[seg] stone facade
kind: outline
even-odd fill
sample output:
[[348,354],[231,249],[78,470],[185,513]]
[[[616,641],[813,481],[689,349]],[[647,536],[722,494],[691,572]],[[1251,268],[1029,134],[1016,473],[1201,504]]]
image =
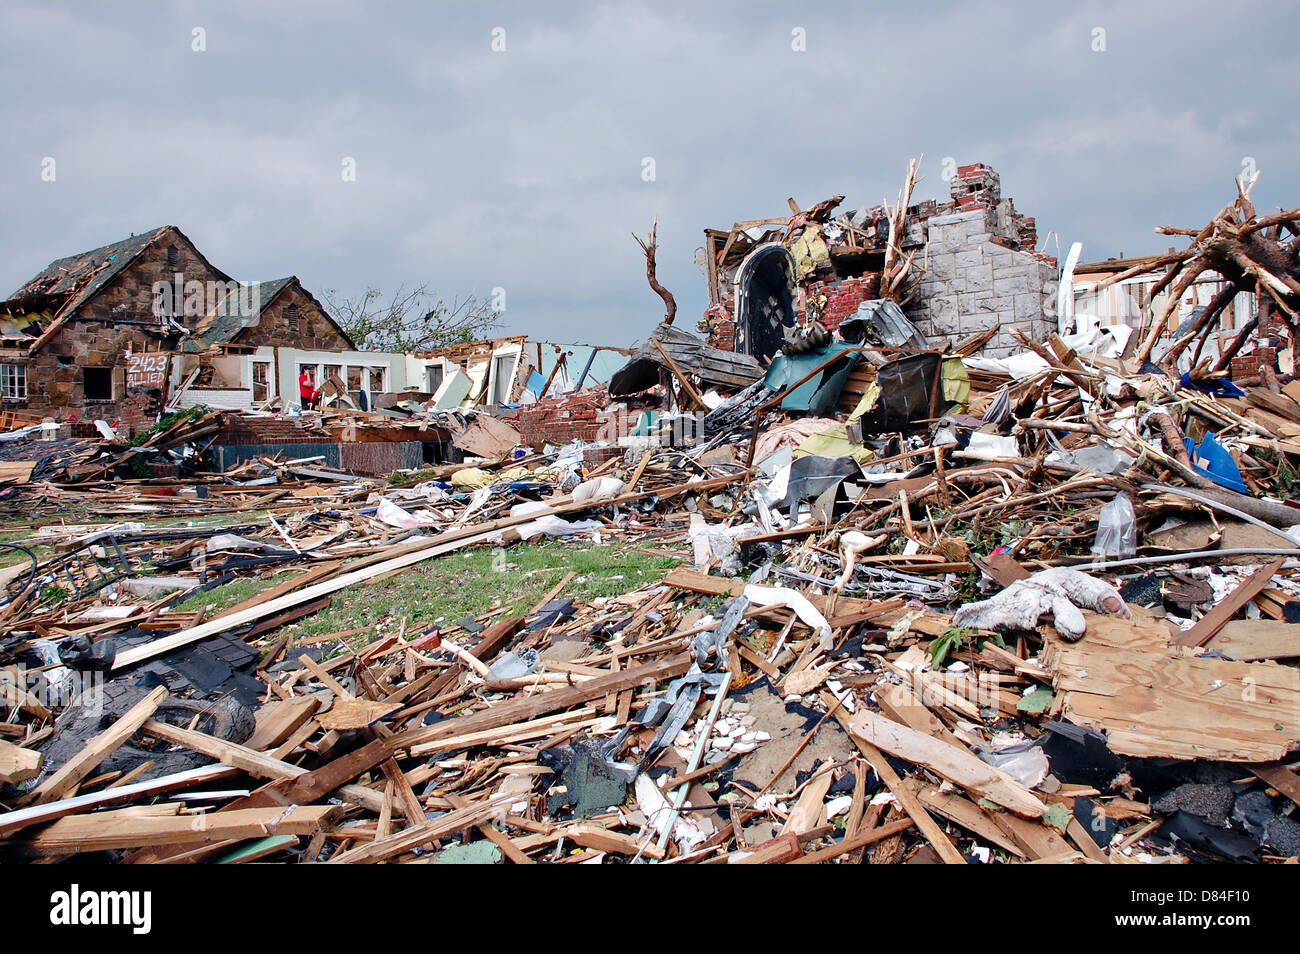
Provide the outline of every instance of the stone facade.
[[288,347],[311,351],[354,351],[354,347],[324,311],[319,302],[294,279],[268,302],[264,304],[256,322],[234,336],[230,343],[250,347]]
[[[211,265],[178,229],[168,228],[102,287],[69,313],[65,321],[27,361],[28,400],[4,402],[7,407],[62,420],[72,417],[121,421],[131,427],[150,423],[161,395],[127,392],[125,353],[165,350],[177,335],[169,334],[155,310],[155,283],[192,282],[227,282],[231,279]],[[107,400],[96,399],[93,387],[104,382],[88,382],[88,378],[107,374]],[[92,395],[87,395],[87,383],[92,383]]]
[[1054,262],[996,241],[989,229],[989,209],[978,208],[933,218],[925,223],[929,248],[929,268],[905,311],[929,339],[961,338],[1001,325],[997,334],[981,353],[994,358],[1024,349],[1015,334],[1019,331],[1037,342],[1045,339],[1056,326],[1054,312],[1058,275]]
[[260,284],[268,298],[257,302],[259,309],[244,327],[237,316],[213,329],[217,303],[232,294],[233,279],[209,263],[182,232],[169,226],[56,262],[18,291],[6,306],[16,315],[37,300],[69,309],[46,339],[33,350],[6,349],[4,361],[16,360],[27,367],[27,399],[5,399],[4,407],[40,417],[114,420],[131,432],[151,425],[162,408],[162,389],[126,387],[127,353],[218,350],[232,344],[241,349],[280,347],[327,352],[353,352],[354,346],[295,277]]

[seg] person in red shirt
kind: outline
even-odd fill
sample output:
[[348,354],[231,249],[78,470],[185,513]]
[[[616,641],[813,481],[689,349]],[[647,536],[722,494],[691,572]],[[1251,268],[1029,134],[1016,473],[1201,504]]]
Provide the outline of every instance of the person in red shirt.
[[319,407],[320,393],[314,385],[312,372],[310,368],[303,368],[299,378],[300,396],[303,409],[312,409]]

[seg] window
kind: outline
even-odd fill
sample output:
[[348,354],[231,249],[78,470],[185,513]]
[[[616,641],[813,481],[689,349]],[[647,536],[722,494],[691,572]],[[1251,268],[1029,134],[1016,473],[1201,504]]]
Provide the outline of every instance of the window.
[[28,396],[27,387],[27,370],[25,365],[19,365],[5,364],[0,366],[0,391],[4,400],[26,400]]
[[112,368],[84,368],[84,396],[86,401],[111,401],[113,397]]
[[287,325],[289,330],[295,333],[301,333],[303,329],[299,315],[297,304],[290,302],[285,309],[285,316]]
[[179,264],[179,257],[177,247],[172,245],[167,248],[167,266],[174,268]]
[[270,376],[270,363],[266,362],[254,361],[252,365],[252,398],[254,403],[263,403],[271,399]]
[[369,381],[368,390],[374,393],[382,393],[386,392],[386,373],[387,369],[383,367],[372,367],[368,369],[369,373]]
[[426,391],[430,394],[435,394],[443,382],[445,375],[445,370],[442,364],[426,366]]
[[492,403],[499,404],[509,404],[514,381],[514,372],[517,359],[517,354],[495,355],[493,362],[492,371]]

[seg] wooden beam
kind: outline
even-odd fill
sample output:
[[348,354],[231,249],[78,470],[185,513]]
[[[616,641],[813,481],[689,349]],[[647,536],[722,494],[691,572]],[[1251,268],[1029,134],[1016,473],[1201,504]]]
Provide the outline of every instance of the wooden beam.
[[683,675],[694,661],[690,653],[681,653],[640,666],[629,668],[563,688],[500,703],[482,711],[427,727],[408,730],[392,737],[388,742],[398,748],[406,748],[484,729],[491,729],[532,719],[539,716],[580,705],[596,698],[602,698],[609,692],[635,688],[642,685],[653,686],[662,681]]
[[790,864],[814,864],[826,862],[847,853],[901,833],[914,825],[915,821],[910,816],[873,829],[868,829],[853,836],[844,838],[840,843],[802,856],[792,860]]
[[222,764],[204,766],[154,779],[20,809],[0,815],[0,838],[32,825],[46,823],[70,814],[85,812],[107,805],[189,788],[221,780],[238,774],[238,770]]
[[254,809],[225,813],[191,814],[159,817],[141,816],[132,808],[62,818],[21,844],[24,850],[41,854],[70,854],[89,851],[114,850],[153,845],[198,845],[283,834],[301,835],[313,833],[342,811],[338,806],[291,806],[287,808]]
[[[266,602],[239,613],[212,620],[121,653],[115,657],[112,668],[116,670],[144,661],[248,623],[257,621],[340,590],[457,550],[474,543],[486,541],[500,530],[532,521],[544,515],[564,515],[590,509],[594,504],[574,503],[564,496],[547,510],[501,518],[481,525],[439,535],[436,542],[400,556],[330,579]],[[684,483],[657,491],[623,495],[600,502],[600,506],[618,505],[642,499],[654,493],[664,500],[682,493],[698,493],[735,483],[749,476],[747,471],[693,483]]]
[[[866,759],[870,762],[879,777],[894,795],[900,805],[915,822],[918,828],[945,863],[965,865],[967,862],[911,790],[897,774],[878,748],[871,743],[851,731],[851,721],[848,715],[841,710],[835,710],[835,717]],[[838,706],[838,700],[828,692],[823,692],[822,697],[828,706]]]
[[1279,559],[1256,571],[1216,605],[1188,630],[1182,632],[1172,640],[1174,645],[1189,647],[1201,647],[1218,633],[1241,609],[1268,586],[1273,576],[1281,570],[1284,560]]
[[18,746],[5,740],[0,740],[0,783],[16,784],[33,778],[40,774],[43,763],[43,755],[35,750]]
[[135,704],[106,730],[94,738],[78,753],[41,784],[32,794],[31,803],[42,804],[62,798],[71,792],[110,755],[134,735],[137,730],[151,717],[168,694],[166,687],[158,686]]
[[[257,752],[244,746],[203,733],[150,720],[142,728],[151,735],[210,756],[258,777],[275,779],[295,778],[309,774],[308,770],[263,753]],[[346,800],[376,812],[381,809],[383,800],[380,792],[356,784],[339,787],[339,795]]]

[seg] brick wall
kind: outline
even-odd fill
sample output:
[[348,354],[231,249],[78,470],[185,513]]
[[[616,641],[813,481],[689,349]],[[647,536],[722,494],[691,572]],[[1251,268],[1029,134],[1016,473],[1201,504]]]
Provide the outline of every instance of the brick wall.
[[862,302],[879,297],[880,273],[870,272],[861,276],[839,280],[829,279],[819,280],[807,286],[807,298],[812,299],[824,294],[828,301],[819,319],[827,329],[833,331],[846,319],[854,314]]
[[1258,375],[1262,366],[1266,366],[1271,369],[1276,367],[1277,361],[1277,350],[1274,346],[1257,345],[1254,350],[1246,354],[1238,354],[1231,359],[1230,366],[1230,375],[1233,380]]
[[[31,359],[28,366],[28,401],[6,402],[6,406],[62,420],[72,416],[113,420],[122,416],[121,404],[128,397],[125,385],[125,352],[158,351],[162,340],[160,319],[154,313],[154,283],[163,281],[173,286],[179,273],[183,281],[224,282],[230,279],[210,265],[180,232],[169,228],[86,302],[80,306]],[[85,394],[86,368],[109,368],[112,385],[111,401],[87,401]],[[168,264],[168,248],[175,248],[175,264]],[[132,420],[139,416],[135,409],[126,409]],[[193,325],[197,317],[183,319]],[[184,302],[177,302],[183,312]]]
[[702,319],[697,325],[697,329],[706,336],[707,343],[713,348],[730,352],[735,350],[735,337],[736,327],[733,310],[730,306],[730,298],[727,302],[712,306],[706,310]]
[[600,439],[615,439],[626,431],[626,413],[616,409],[607,412],[608,394],[602,389],[588,389],[569,396],[549,399],[519,408],[516,425],[520,431],[521,442],[537,449],[548,443],[561,446],[576,440],[593,441]]
[[223,425],[215,443],[232,446],[251,445],[331,443],[330,437],[310,434],[295,419],[286,417],[254,417],[228,413],[223,419]]
[[[999,173],[980,162],[959,166],[949,184],[951,201],[924,200],[909,208],[903,247],[914,251],[917,264],[925,263],[928,242],[929,269],[905,310],[919,328],[939,346],[948,337],[961,338],[1001,323],[1000,333],[986,348],[987,355],[999,356],[1022,350],[1015,331],[1042,341],[1056,326],[1055,318],[1048,314],[1047,301],[1054,305],[1059,274],[1056,259],[1036,250],[1038,238],[1035,219],[1018,213],[1011,198],[1003,198]],[[828,301],[820,320],[833,331],[865,301],[879,297],[879,274],[871,273],[839,280],[829,260],[801,284],[808,300],[824,294]],[[707,310],[699,327],[714,347],[731,349],[735,328],[731,309],[715,306]]]
[[216,447],[217,465],[220,470],[226,470],[257,457],[281,455],[285,459],[324,457],[318,464],[365,476],[385,476],[397,470],[419,468],[423,463],[423,445],[419,442],[334,443],[325,442],[220,445]]

